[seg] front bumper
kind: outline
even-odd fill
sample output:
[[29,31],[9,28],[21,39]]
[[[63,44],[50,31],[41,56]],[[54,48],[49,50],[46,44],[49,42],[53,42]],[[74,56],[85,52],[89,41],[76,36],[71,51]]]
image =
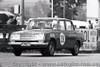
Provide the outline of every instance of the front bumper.
[[15,48],[23,48],[30,49],[33,48],[31,49],[36,48],[44,48],[48,46],[48,42],[45,43],[41,42],[9,42],[8,44]]

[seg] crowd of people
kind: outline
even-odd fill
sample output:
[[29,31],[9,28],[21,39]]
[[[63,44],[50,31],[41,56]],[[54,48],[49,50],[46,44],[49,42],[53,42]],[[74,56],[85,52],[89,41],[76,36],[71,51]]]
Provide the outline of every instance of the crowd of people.
[[98,19],[94,19],[96,20],[93,22],[91,20],[87,21],[89,22],[89,29],[97,29],[98,27],[99,22]]

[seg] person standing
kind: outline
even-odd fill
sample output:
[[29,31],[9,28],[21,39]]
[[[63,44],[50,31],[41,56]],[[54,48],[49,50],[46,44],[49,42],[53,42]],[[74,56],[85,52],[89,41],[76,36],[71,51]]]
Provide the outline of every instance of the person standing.
[[93,23],[92,25],[91,20],[89,20],[89,29],[93,29]]
[[98,19],[95,19],[95,22],[93,24],[93,29],[97,29],[98,27]]
[[17,22],[16,17],[10,16],[8,22],[7,20],[7,24],[17,25]]
[[[7,22],[7,28],[6,32],[9,33],[8,37],[8,41],[9,40],[11,33],[16,30],[17,26],[16,27],[17,23],[16,16],[9,16],[9,20]],[[7,34],[6,33],[6,35],[7,35]]]

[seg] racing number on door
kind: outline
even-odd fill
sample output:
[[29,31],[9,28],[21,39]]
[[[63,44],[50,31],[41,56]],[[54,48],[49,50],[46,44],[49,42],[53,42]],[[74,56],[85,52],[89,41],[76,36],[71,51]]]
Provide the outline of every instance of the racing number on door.
[[65,41],[65,36],[62,32],[60,35],[60,44],[63,45],[64,45]]

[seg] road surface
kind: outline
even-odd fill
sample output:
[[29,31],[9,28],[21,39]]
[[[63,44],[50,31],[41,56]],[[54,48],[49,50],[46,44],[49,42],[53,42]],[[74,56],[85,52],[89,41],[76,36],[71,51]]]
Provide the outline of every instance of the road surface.
[[12,54],[14,53],[0,53],[0,67],[100,67],[100,54],[98,53],[82,53],[77,56],[73,56],[69,53],[70,54],[66,53],[67,54],[61,53],[56,53],[55,56],[53,56],[49,57],[51,56],[47,57],[41,56],[41,54],[39,53],[23,53],[21,56],[17,57]]

